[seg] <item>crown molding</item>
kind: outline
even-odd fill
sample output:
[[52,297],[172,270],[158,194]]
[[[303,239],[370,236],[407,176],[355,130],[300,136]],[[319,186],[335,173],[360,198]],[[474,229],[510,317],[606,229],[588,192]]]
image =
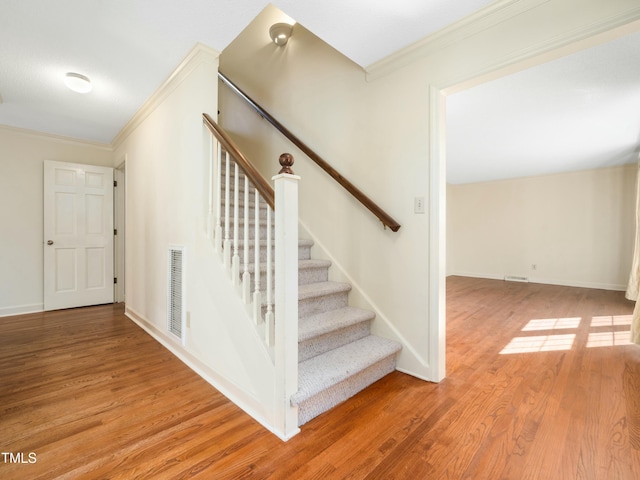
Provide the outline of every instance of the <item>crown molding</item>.
[[[540,7],[552,0],[501,0],[466,18],[407,47],[373,64],[365,69],[367,81],[372,81],[450,46],[530,10]],[[499,63],[489,64],[473,73],[475,77],[557,50],[592,39],[594,45],[605,40],[599,37],[611,34],[611,39],[622,35],[626,31],[631,32],[640,30],[635,23],[640,21],[640,4],[622,13],[604,18],[556,36],[552,38],[520,50],[507,57],[503,57]],[[469,79],[460,78],[440,82],[443,87],[455,85]]]
[[400,50],[365,68],[367,80],[372,81],[407,65],[421,58],[439,51],[507,20],[546,3],[552,0],[499,0],[473,14],[466,17]]
[[28,137],[35,139],[51,141],[84,147],[89,147],[109,152],[113,151],[112,145],[100,142],[95,142],[58,135],[6,125],[0,125],[0,132],[5,131],[13,135],[18,135]]
[[217,68],[220,52],[201,43],[197,43],[194,47],[170,75],[133,116],[115,137],[112,141],[112,145],[115,150],[148,116],[198,67],[203,64],[214,64]]
[[516,71],[576,52],[632,33],[640,31],[640,5],[624,13],[601,19],[588,25],[568,31],[544,41],[534,44],[503,57],[497,62],[489,63],[462,77],[452,77],[439,82],[438,86],[448,94],[454,93],[469,86],[469,82],[475,85],[502,75],[498,72]]

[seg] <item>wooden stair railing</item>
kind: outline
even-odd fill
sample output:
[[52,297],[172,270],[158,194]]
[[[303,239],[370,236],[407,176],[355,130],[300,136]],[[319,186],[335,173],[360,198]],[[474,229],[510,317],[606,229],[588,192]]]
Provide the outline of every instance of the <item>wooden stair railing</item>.
[[385,227],[389,227],[393,232],[397,232],[402,226],[372,200],[336,170],[327,162],[284,126],[225,76],[222,72],[218,72],[218,77],[257,112],[261,116],[266,120],[317,164],[321,168],[357,199],[361,203],[382,222]]
[[275,202],[274,197],[274,191],[271,186],[257,170],[246,158],[233,141],[228,135],[207,113],[203,113],[203,119],[205,124],[213,135],[215,136],[224,148],[235,160],[257,190],[272,209],[274,209]]

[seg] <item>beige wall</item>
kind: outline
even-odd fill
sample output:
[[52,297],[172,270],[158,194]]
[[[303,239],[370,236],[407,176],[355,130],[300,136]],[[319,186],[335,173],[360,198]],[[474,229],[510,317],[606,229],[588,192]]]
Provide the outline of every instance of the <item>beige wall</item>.
[[0,219],[0,312],[0,316],[43,310],[43,160],[51,160],[105,166],[112,166],[112,151],[110,146],[89,143],[0,126]]
[[633,251],[636,165],[627,166],[521,179],[448,186],[448,274],[502,279],[507,275],[527,277],[532,282],[624,290],[628,279]]
[[[356,301],[370,304],[377,312],[374,330],[399,339],[405,344],[399,363],[401,369],[425,378],[441,379],[444,344],[444,275],[439,258],[445,249],[439,229],[444,229],[444,183],[429,175],[445,164],[440,143],[446,131],[437,97],[487,79],[585,47],[596,35],[637,18],[638,3],[633,0],[606,2],[595,0],[532,0],[517,2],[496,2],[486,12],[436,35],[368,69],[368,74],[297,24],[287,47],[279,49],[270,43],[266,32],[280,13],[270,6],[221,54],[221,70],[403,224],[399,234],[383,230],[379,222],[294,149],[297,162],[294,169],[301,177],[301,220],[341,273],[354,284]],[[221,122],[256,158],[273,163],[281,151],[292,149],[266,130],[266,123],[251,113],[236,109],[226,90],[221,88]],[[421,195],[427,199],[427,215],[413,214],[413,198]],[[262,170],[269,177],[275,169],[270,165]]]
[[[170,79],[140,111],[118,137],[114,158],[126,160],[126,313],[217,388],[269,427],[273,410],[274,395],[273,366],[267,350],[259,338],[237,291],[230,281],[207,235],[209,167],[208,152],[208,133],[203,126],[202,113],[206,112],[215,117],[217,109],[217,53],[206,47],[197,46]],[[171,246],[183,247],[185,262],[185,305],[190,324],[186,329],[184,345],[167,331],[167,253]]]

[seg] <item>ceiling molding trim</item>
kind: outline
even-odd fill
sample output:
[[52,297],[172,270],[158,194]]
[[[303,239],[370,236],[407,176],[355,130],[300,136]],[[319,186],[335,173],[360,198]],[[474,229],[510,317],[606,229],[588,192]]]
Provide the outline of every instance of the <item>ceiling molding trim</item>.
[[112,146],[115,149],[176,89],[196,68],[203,64],[215,64],[217,69],[220,52],[214,49],[198,42],[194,47],[172,73],[149,98],[133,116],[115,137],[112,141]]
[[47,133],[12,126],[6,125],[0,125],[0,132],[5,131],[11,134],[29,137],[35,140],[44,140],[84,147],[89,147],[109,152],[113,151],[112,145],[100,142],[96,142],[69,137]]
[[446,79],[440,82],[438,86],[447,95],[460,91],[496,78],[570,54],[640,30],[640,5],[624,13],[600,20],[522,49],[501,58],[499,62],[490,63],[472,72],[461,77]]
[[444,49],[465,39],[510,19],[529,10],[534,9],[550,1],[551,0],[500,0],[488,6],[433,34],[428,36],[365,68],[367,81],[372,81],[412,63],[421,58]]

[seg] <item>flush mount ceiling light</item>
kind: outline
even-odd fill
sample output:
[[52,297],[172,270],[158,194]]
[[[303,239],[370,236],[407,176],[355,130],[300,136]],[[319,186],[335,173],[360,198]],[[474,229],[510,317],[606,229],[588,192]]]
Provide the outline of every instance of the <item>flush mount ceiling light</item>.
[[92,85],[90,80],[87,76],[77,73],[69,72],[65,74],[64,82],[66,86],[73,91],[80,93],[89,93],[92,89]]
[[269,28],[269,34],[273,42],[278,46],[284,46],[288,41],[292,33],[293,26],[289,24],[285,23],[276,23]]

